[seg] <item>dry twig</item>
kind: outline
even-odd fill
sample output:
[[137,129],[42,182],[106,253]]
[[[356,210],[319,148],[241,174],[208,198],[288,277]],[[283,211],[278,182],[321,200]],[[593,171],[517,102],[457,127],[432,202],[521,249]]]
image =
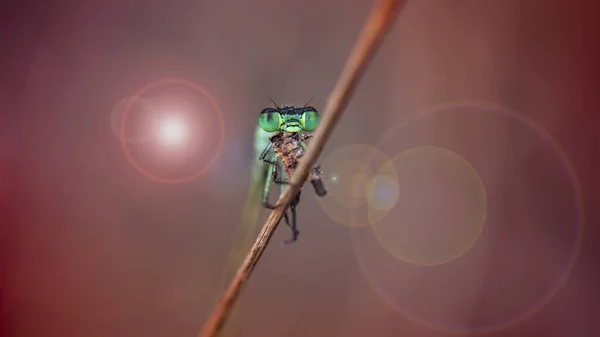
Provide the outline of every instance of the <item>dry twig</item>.
[[370,14],[342,72],[339,79],[329,97],[319,126],[315,134],[291,179],[289,184],[280,197],[276,207],[271,213],[248,254],[230,284],[226,292],[209,317],[198,337],[216,337],[223,326],[243,286],[256,265],[290,203],[292,198],[307,179],[310,169],[317,159],[355,89],[370,60],[397,14],[403,1],[399,0],[382,0]]

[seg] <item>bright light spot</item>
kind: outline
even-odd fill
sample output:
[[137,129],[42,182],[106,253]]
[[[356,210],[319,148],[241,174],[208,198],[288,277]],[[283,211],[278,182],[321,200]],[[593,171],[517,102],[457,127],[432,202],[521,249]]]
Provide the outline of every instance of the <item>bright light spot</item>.
[[184,123],[180,120],[174,119],[170,119],[162,122],[160,126],[160,137],[162,141],[168,144],[180,144],[185,138],[185,127]]

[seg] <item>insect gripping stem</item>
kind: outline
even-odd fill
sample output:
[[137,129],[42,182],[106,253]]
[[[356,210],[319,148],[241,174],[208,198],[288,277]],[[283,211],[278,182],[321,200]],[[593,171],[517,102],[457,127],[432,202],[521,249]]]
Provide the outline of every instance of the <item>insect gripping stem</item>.
[[298,167],[291,179],[292,184],[288,186],[280,197],[277,207],[272,211],[249,253],[237,272],[226,292],[208,319],[198,337],[216,337],[224,324],[243,286],[260,258],[291,201],[293,196],[298,192],[301,182],[306,180],[310,169],[316,161],[341,115],[365,69],[398,12],[403,1],[399,0],[381,0],[370,14],[339,79],[328,99],[323,119],[316,131],[314,139],[308,146],[307,152],[300,162]]

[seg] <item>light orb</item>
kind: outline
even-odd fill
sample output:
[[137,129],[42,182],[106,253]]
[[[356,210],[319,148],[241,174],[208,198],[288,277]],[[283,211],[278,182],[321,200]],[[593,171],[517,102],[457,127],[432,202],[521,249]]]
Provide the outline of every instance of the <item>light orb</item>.
[[182,143],[186,137],[186,129],[185,125],[182,120],[174,119],[168,119],[160,122],[159,132],[159,136],[162,142],[168,145],[174,145]]

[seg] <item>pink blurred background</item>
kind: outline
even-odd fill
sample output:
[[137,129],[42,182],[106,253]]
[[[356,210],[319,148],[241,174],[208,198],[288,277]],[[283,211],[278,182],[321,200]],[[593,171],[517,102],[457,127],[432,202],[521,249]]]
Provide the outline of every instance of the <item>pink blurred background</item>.
[[[196,336],[222,288],[221,277],[248,186],[253,156],[252,139],[258,113],[270,104],[268,99],[301,105],[314,96],[311,104],[321,110],[370,8],[372,1],[160,1],[56,1],[15,3],[3,10],[2,132],[0,136],[2,221],[0,232],[1,334],[7,336],[111,336]],[[322,157],[344,144],[373,144],[392,155],[408,147],[425,144],[450,147],[469,158],[487,187],[489,217],[482,235],[466,256],[439,267],[414,266],[385,256],[372,236],[335,223],[307,188],[300,209],[300,241],[282,249],[277,243],[290,235],[282,225],[243,294],[240,336],[383,336],[429,337],[482,332],[501,337],[592,337],[600,335],[600,308],[596,211],[598,151],[593,145],[598,125],[598,6],[594,1],[512,0],[410,0],[366,74]],[[184,79],[205,87],[220,104],[225,125],[225,143],[219,159],[206,175],[188,184],[162,184],[147,179],[128,163],[110,126],[110,113],[119,101],[150,82],[166,77]],[[394,125],[434,105],[462,100],[489,101],[508,106],[540,124],[563,148],[582,187],[579,201],[563,163],[550,146],[521,124],[507,118],[477,114],[477,105],[445,117],[426,117],[394,135]],[[531,316],[509,325],[501,325],[536,307]],[[577,219],[586,219],[584,233],[577,226]],[[435,195],[441,186],[432,183],[429,187]],[[567,281],[559,290],[555,285],[562,277]],[[546,293],[555,295],[539,306]]]

